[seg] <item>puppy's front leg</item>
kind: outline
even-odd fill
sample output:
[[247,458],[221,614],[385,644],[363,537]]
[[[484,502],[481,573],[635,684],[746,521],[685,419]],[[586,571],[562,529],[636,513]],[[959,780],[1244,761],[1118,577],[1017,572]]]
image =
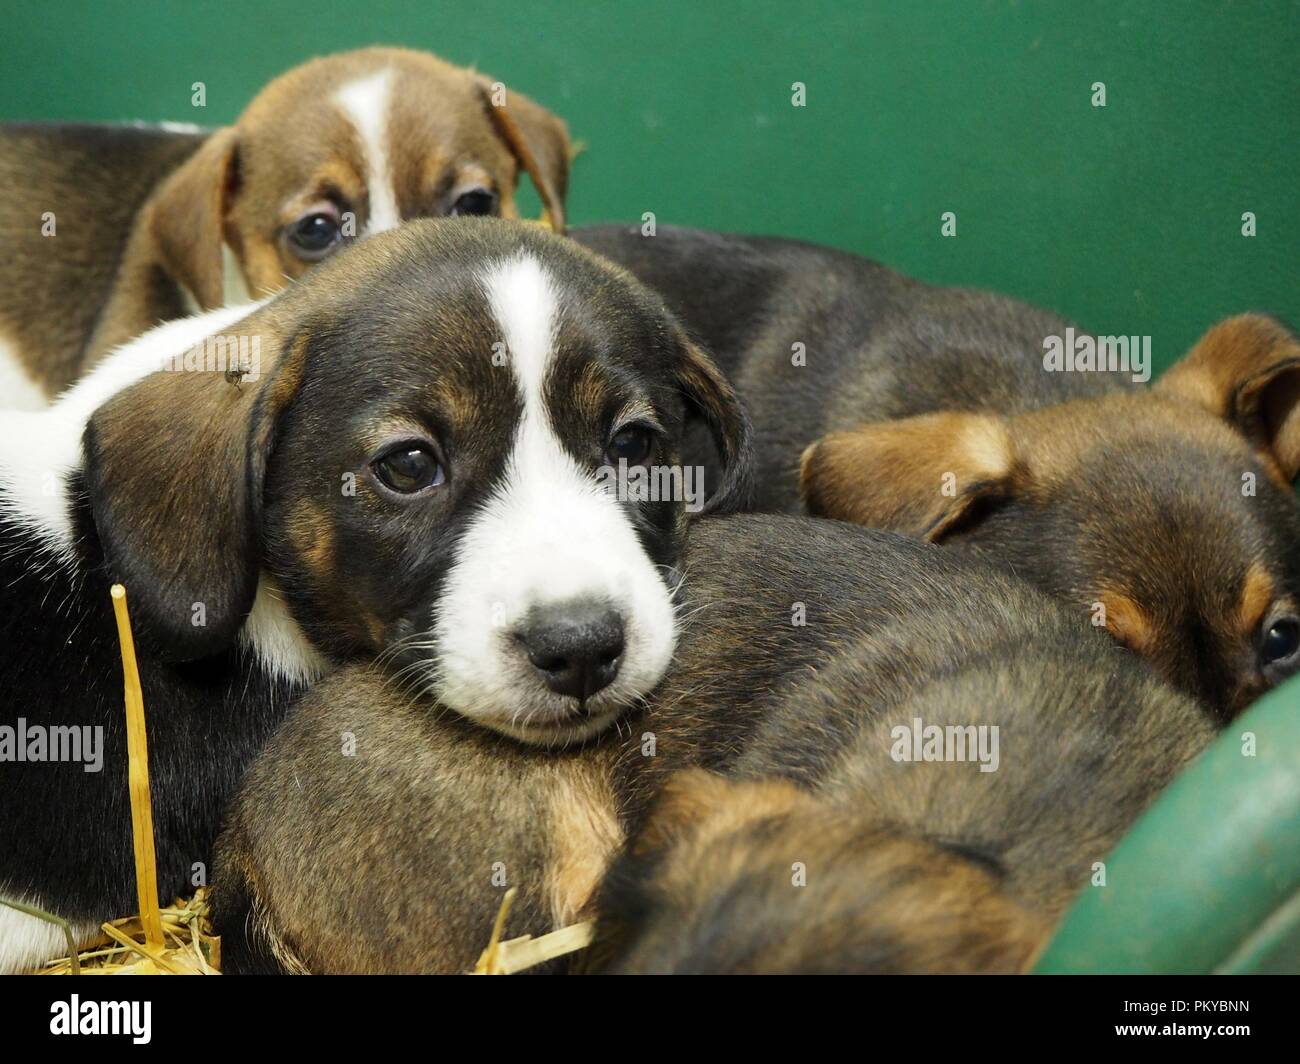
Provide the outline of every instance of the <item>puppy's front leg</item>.
[[412,702],[377,673],[358,667],[332,675],[305,696],[251,770],[218,844],[214,886],[214,923],[223,940],[223,971],[313,973],[469,972],[486,945],[505,890],[519,888],[504,935],[543,934],[579,920],[622,835],[608,774],[610,757],[599,751],[565,752],[522,746],[421,701]]

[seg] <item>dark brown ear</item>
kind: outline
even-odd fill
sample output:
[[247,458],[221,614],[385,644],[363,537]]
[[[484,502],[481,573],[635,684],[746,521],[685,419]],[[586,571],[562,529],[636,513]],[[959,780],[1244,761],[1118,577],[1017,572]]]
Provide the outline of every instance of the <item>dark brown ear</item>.
[[215,309],[223,304],[223,260],[222,251],[224,222],[238,178],[237,133],[228,127],[213,133],[184,164],[167,178],[151,202],[148,224],[162,263],[173,277],[189,289],[203,310]]
[[1010,494],[1016,464],[1010,432],[1004,420],[989,415],[945,412],[865,425],[852,430],[830,434],[804,450],[801,465],[801,491],[809,514],[899,531],[937,541],[971,515],[978,503]]
[[495,130],[533,182],[542,201],[545,213],[544,219],[555,233],[564,234],[566,227],[565,204],[572,150],[566,124],[559,118],[525,96],[512,90],[504,91],[498,104],[491,83],[480,82],[487,112]]
[[1290,484],[1300,472],[1300,338],[1282,322],[1263,314],[1243,314],[1213,325],[1189,353],[1157,380],[1156,391],[1188,400],[1223,418],[1244,434],[1277,471],[1279,481]]
[[178,367],[154,373],[108,401],[90,418],[83,441],[85,483],[108,574],[125,585],[133,603],[134,622],[152,647],[170,661],[207,657],[229,647],[254,601],[261,561],[261,491],[276,420],[298,387],[305,345],[292,344],[277,361],[260,333],[245,331],[256,317],[235,325],[223,339],[227,344],[243,341],[244,364],[261,378],[235,385],[221,368]]
[[678,383],[689,404],[701,416],[708,427],[723,464],[721,482],[702,507],[702,513],[723,513],[744,510],[751,504],[753,492],[753,465],[751,427],[748,416],[737,394],[715,363],[698,345],[679,332],[678,345],[681,353],[677,373]]

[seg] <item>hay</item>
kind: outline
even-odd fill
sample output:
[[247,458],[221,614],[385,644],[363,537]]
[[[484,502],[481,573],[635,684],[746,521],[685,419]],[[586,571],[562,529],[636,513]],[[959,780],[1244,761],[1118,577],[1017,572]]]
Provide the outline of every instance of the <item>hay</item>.
[[[132,814],[134,858],[140,914],[101,924],[102,935],[77,952],[68,922],[31,906],[2,902],[63,928],[70,953],[29,973],[37,975],[220,975],[220,939],[211,932],[207,887],[201,888],[189,900],[177,898],[170,907],[160,908],[157,895],[156,856],[149,782],[145,716],[125,589],[116,583],[111,591],[123,663],[124,695],[128,736],[128,774]],[[486,950],[482,952],[472,974],[508,975],[520,972],[584,948],[591,942],[593,923],[588,920],[536,938],[526,935],[507,940],[501,938],[516,892],[514,887],[503,897]]]
[[482,953],[472,973],[476,975],[508,975],[517,973],[579,950],[590,944],[594,927],[593,921],[581,922],[536,938],[526,935],[502,942],[501,936],[517,891],[512,887],[503,898],[487,948]]
[[165,947],[161,926],[157,890],[156,855],[149,776],[147,737],[142,694],[125,591],[121,584],[113,584],[111,593],[123,665],[125,707],[127,722],[128,757],[128,781],[132,816],[134,857],[140,918],[150,955],[155,955]]
[[[145,715],[125,588],[115,583],[110,590],[123,662],[124,696],[128,743],[128,780],[132,817],[134,859],[139,915],[102,924],[103,937],[79,952],[51,962],[32,974],[148,974],[199,975],[220,974],[220,942],[210,931],[206,888],[187,901],[179,899],[167,910],[160,907],[157,892],[156,855],[149,776]],[[28,907],[28,913],[63,927],[71,949],[73,944],[66,922]]]
[[212,934],[208,914],[207,888],[202,888],[189,900],[177,899],[172,906],[158,909],[156,913],[164,944],[159,949],[149,945],[141,916],[126,917],[103,924],[101,937],[85,946],[75,957],[67,956],[53,961],[29,974],[44,975],[70,975],[77,969],[81,975],[149,975],[153,974],[202,975],[220,974],[220,940]]

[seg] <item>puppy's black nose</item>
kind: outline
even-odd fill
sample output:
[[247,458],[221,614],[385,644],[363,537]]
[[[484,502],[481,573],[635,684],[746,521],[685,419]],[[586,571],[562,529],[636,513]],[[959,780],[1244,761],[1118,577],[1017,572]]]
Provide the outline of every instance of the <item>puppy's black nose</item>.
[[577,698],[580,704],[610,684],[617,674],[624,648],[624,631],[621,616],[606,603],[584,601],[532,609],[517,634],[526,649],[530,663],[541,673],[548,687],[557,694]]

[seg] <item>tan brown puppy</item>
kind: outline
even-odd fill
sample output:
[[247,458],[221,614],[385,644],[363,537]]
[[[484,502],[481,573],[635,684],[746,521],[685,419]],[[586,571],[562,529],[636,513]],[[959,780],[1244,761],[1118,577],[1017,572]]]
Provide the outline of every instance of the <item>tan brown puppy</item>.
[[[996,570],[905,537],[810,519],[750,516],[701,520],[692,529],[684,559],[684,625],[675,660],[643,713],[583,750],[552,754],[485,735],[428,701],[408,698],[370,669],[337,672],[307,694],[250,772],[217,849],[216,917],[229,971],[458,971],[470,968],[485,945],[505,888],[521,890],[506,935],[544,933],[592,911],[591,889],[626,830],[637,838],[606,889],[593,964],[622,971],[1019,970],[1133,819],[1214,733],[1203,711],[1048,597]],[[940,731],[939,761],[926,734],[911,742],[916,719]]]
[[1167,679],[1228,717],[1300,669],[1300,513],[1290,484],[1300,467],[1300,344],[1289,330],[1268,317],[1247,315],[1218,324],[1150,390],[1084,398],[1007,416],[980,412],[947,412],[877,423],[826,436],[803,455],[803,489],[810,512],[912,532],[997,561],[1064,599],[1154,665]]
[[748,406],[755,429],[760,509],[799,511],[802,499],[810,513],[904,531],[998,562],[1073,605],[1081,616],[1145,657],[1169,680],[1227,717],[1300,668],[1300,512],[1291,485],[1300,469],[1300,344],[1292,331],[1266,315],[1247,314],[1219,323],[1150,389],[1138,384],[1150,371],[1150,351],[1142,337],[1093,337],[1046,311],[991,293],[926,285],[854,255],[790,241],[661,227],[654,237],[606,225],[573,233],[579,241],[617,261],[655,288],[715,355]]
[[364,974],[471,971],[486,945],[505,890],[517,888],[506,937],[564,927],[580,919],[624,836],[608,768],[614,749],[535,751],[471,725],[408,696],[375,670],[356,666],[332,675],[297,707],[293,721],[270,741],[227,816],[213,876],[225,973]]
[[0,228],[7,252],[0,264],[0,375],[7,406],[30,405],[61,390],[110,348],[167,319],[271,294],[351,239],[383,231],[413,217],[464,214],[518,216],[513,196],[522,169],[530,172],[554,227],[563,232],[570,149],[565,123],[527,98],[488,78],[420,52],[391,48],[370,48],[314,60],[275,79],[258,94],[233,126],[210,132],[169,128],[35,125],[0,128]]

